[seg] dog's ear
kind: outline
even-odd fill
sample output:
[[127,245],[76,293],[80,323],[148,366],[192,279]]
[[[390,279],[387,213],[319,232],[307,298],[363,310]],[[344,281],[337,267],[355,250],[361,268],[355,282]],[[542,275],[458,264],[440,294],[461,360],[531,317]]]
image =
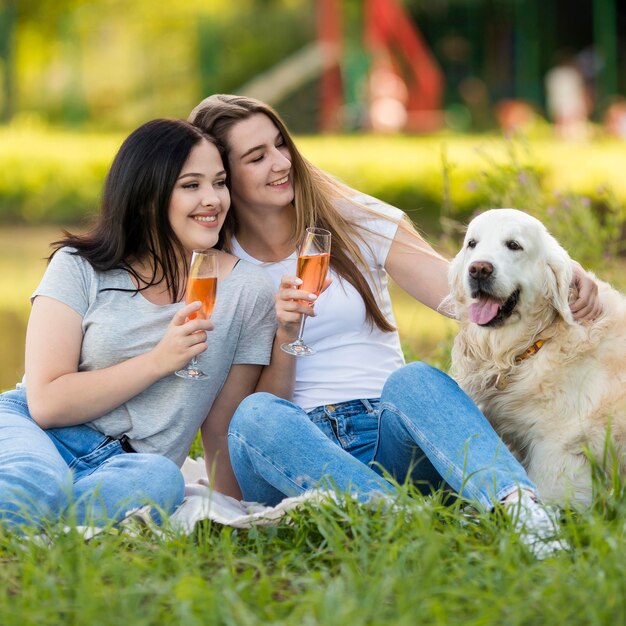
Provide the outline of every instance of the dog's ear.
[[548,239],[546,248],[547,252],[547,264],[554,278],[554,283],[549,286],[549,295],[552,306],[567,323],[573,324],[574,320],[569,305],[570,286],[572,279],[572,261],[568,254],[560,245],[555,238],[546,231],[546,235]]

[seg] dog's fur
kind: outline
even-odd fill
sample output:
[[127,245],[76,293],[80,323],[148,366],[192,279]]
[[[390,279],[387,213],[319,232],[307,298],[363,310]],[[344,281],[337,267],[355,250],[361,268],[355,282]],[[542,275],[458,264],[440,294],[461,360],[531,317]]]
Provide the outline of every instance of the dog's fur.
[[[452,350],[452,374],[483,411],[496,430],[521,462],[545,499],[561,503],[590,503],[592,493],[589,457],[610,464],[616,459],[621,476],[626,478],[626,298],[608,284],[596,279],[604,313],[594,322],[578,323],[573,319],[568,302],[572,270],[571,258],[538,220],[518,210],[496,209],[481,214],[469,224],[463,247],[450,266],[451,301],[461,326]],[[520,358],[539,338],[545,342],[534,354]]]

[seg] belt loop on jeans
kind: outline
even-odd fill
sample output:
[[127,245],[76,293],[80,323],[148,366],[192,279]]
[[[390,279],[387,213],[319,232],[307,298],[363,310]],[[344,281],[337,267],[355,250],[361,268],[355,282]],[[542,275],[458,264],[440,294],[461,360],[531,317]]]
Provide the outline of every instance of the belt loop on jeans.
[[136,451],[131,445],[127,436],[123,435],[119,438],[109,437],[109,441],[119,441],[120,445],[122,449],[125,453],[136,453]]
[[375,409],[372,405],[371,401],[368,399],[361,399],[360,401],[368,412],[373,412],[376,410]]
[[122,449],[127,453],[135,453],[136,451],[131,445],[126,435],[124,435],[119,439]]

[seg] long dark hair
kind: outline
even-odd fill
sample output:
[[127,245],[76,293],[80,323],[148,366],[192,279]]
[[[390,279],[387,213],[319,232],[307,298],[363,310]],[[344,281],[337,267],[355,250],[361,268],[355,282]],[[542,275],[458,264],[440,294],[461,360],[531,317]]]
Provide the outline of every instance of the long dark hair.
[[[337,210],[337,203],[341,201],[367,212],[367,208],[352,200],[355,192],[306,160],[298,150],[285,124],[275,110],[267,104],[250,97],[222,94],[216,94],[206,98],[196,106],[188,117],[189,121],[212,135],[223,145],[225,152],[224,165],[228,170],[228,134],[232,127],[237,123],[259,113],[266,115],[280,132],[291,157],[295,193],[294,204],[296,217],[293,236],[296,242],[307,227],[315,226],[329,230],[332,234],[333,250],[330,263],[337,274],[353,285],[364,301],[368,321],[383,331],[389,332],[395,329],[382,312],[363,273],[368,273],[368,266],[357,242],[367,245],[363,235],[365,230]],[[237,233],[236,206],[234,201],[220,233],[220,244],[226,251],[230,251],[230,238]],[[229,175],[230,186],[234,182]]]
[[[50,258],[62,247],[69,246],[76,248],[75,254],[85,259],[98,271],[124,269],[133,275],[141,289],[164,281],[173,301],[178,301],[181,295],[181,270],[185,272],[187,260],[183,247],[171,227],[169,220],[169,204],[175,183],[192,149],[203,140],[209,141],[221,150],[215,140],[200,129],[183,120],[155,119],[144,124],[131,133],[122,144],[112,163],[104,184],[100,212],[93,227],[87,234],[78,235],[65,231],[64,237],[52,244],[55,249]],[[140,277],[131,266],[132,261],[147,261],[152,268],[151,278]]]

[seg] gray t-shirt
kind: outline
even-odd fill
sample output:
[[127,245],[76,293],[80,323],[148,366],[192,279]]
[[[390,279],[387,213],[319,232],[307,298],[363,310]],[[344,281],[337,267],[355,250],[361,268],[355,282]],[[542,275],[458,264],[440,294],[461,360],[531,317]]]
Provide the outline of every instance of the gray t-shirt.
[[[114,437],[127,436],[136,451],[161,453],[180,465],[184,460],[196,433],[206,417],[228,374],[232,364],[268,364],[276,325],[274,309],[274,289],[271,279],[264,270],[244,261],[239,261],[230,274],[223,280],[219,280],[215,308],[211,318],[215,327],[208,335],[208,349],[198,357],[199,366],[209,377],[203,380],[185,380],[171,373],[116,409],[89,422],[90,426],[106,435]],[[135,289],[128,272],[121,270],[98,272],[83,258],[70,254],[71,248],[63,248],[53,258],[32,298],[41,295],[51,297],[68,305],[82,316],[83,340],[78,371],[88,371],[102,369],[149,351],[160,341],[174,314],[184,304],[158,305],[150,303],[139,292],[106,290],[112,288]]]

